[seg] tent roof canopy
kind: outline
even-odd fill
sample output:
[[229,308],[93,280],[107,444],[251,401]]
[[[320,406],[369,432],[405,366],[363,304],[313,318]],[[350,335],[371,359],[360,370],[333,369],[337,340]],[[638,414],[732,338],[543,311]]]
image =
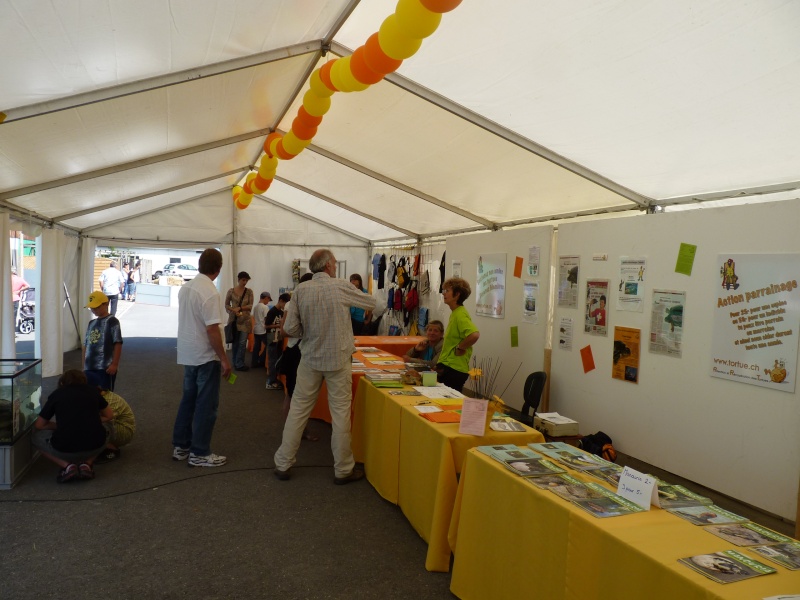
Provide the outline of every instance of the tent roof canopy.
[[[800,126],[800,3],[785,0],[703,2],[698,0],[545,2],[469,0],[443,16],[440,27],[398,71],[362,93],[338,93],[310,147],[293,160],[280,162],[276,180],[260,201],[237,216],[251,227],[251,240],[273,239],[297,229],[291,215],[306,214],[361,243],[506,227],[541,220],[756,196],[797,198],[799,185],[797,142]],[[257,164],[268,132],[289,130],[313,69],[362,45],[396,6],[387,0],[241,0],[234,4],[218,0],[91,0],[87,3],[52,3],[41,0],[0,0],[0,50],[19,59],[0,62],[0,66],[0,207],[101,238],[182,239],[180,227],[205,241],[230,240],[236,218],[229,190]],[[259,228],[250,221],[277,212],[288,222]]]

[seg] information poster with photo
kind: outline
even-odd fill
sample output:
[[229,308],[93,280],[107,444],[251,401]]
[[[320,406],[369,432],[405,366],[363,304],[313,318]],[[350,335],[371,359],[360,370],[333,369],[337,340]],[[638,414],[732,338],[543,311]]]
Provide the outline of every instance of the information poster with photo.
[[800,291],[797,284],[800,279],[800,254],[740,254],[736,255],[719,255],[715,269],[707,276],[716,280],[715,287],[718,293],[714,298],[714,317],[710,367],[712,376],[792,393],[795,391],[798,339],[798,328],[800,324]]
[[529,249],[529,253],[527,271],[527,275],[530,276],[535,277],[539,275],[540,261],[540,246],[530,246]]
[[656,354],[663,354],[680,358],[682,354],[683,319],[686,297],[686,292],[659,290],[654,290],[653,295],[650,330],[649,351]]
[[640,330],[626,327],[614,327],[614,340],[612,374],[612,378],[634,383],[638,383],[638,378],[640,359]]
[[531,282],[524,282],[523,287],[523,321],[530,323],[538,323],[538,306],[539,284]]
[[620,257],[620,274],[619,287],[617,299],[617,310],[633,312],[643,312],[643,306],[646,276],[646,258],[642,257]]
[[477,276],[476,315],[494,318],[504,318],[506,257],[505,253],[479,255],[478,259]]
[[607,301],[609,290],[609,280],[587,280],[587,284],[584,332],[595,335],[607,336]]
[[559,349],[572,351],[573,329],[573,319],[563,317],[560,319],[559,330]]
[[558,307],[577,308],[578,304],[578,281],[580,256],[560,256],[558,268]]
[[452,261],[452,269],[451,267],[452,277],[462,278],[462,269],[461,262],[459,261]]

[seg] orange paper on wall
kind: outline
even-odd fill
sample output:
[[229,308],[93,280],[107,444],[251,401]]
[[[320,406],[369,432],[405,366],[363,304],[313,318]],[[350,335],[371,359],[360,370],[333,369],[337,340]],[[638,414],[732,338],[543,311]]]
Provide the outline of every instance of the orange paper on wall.
[[586,346],[580,350],[581,357],[583,365],[584,373],[587,373],[595,369],[595,365],[591,348],[591,346]]
[[521,257],[516,257],[515,259],[514,274],[513,272],[514,277],[520,278],[521,276],[523,264],[523,258]]

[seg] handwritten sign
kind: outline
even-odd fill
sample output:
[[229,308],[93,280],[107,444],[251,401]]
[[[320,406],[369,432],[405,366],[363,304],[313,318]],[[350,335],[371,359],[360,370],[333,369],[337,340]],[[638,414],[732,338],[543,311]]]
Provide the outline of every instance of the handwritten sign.
[[650,510],[650,504],[659,505],[656,481],[654,477],[639,472],[626,466],[621,474],[617,492],[618,495],[637,504],[646,510]]
[[465,397],[463,401],[459,433],[480,436],[484,436],[486,425],[486,419],[488,404],[486,400],[475,398],[467,398]]

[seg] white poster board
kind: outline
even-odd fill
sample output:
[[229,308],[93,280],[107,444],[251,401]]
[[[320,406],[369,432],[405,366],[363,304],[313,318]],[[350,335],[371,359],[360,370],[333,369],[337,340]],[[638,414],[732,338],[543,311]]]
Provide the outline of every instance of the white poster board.
[[495,318],[504,318],[505,308],[505,290],[506,253],[480,255],[478,259],[477,272],[476,315]]

